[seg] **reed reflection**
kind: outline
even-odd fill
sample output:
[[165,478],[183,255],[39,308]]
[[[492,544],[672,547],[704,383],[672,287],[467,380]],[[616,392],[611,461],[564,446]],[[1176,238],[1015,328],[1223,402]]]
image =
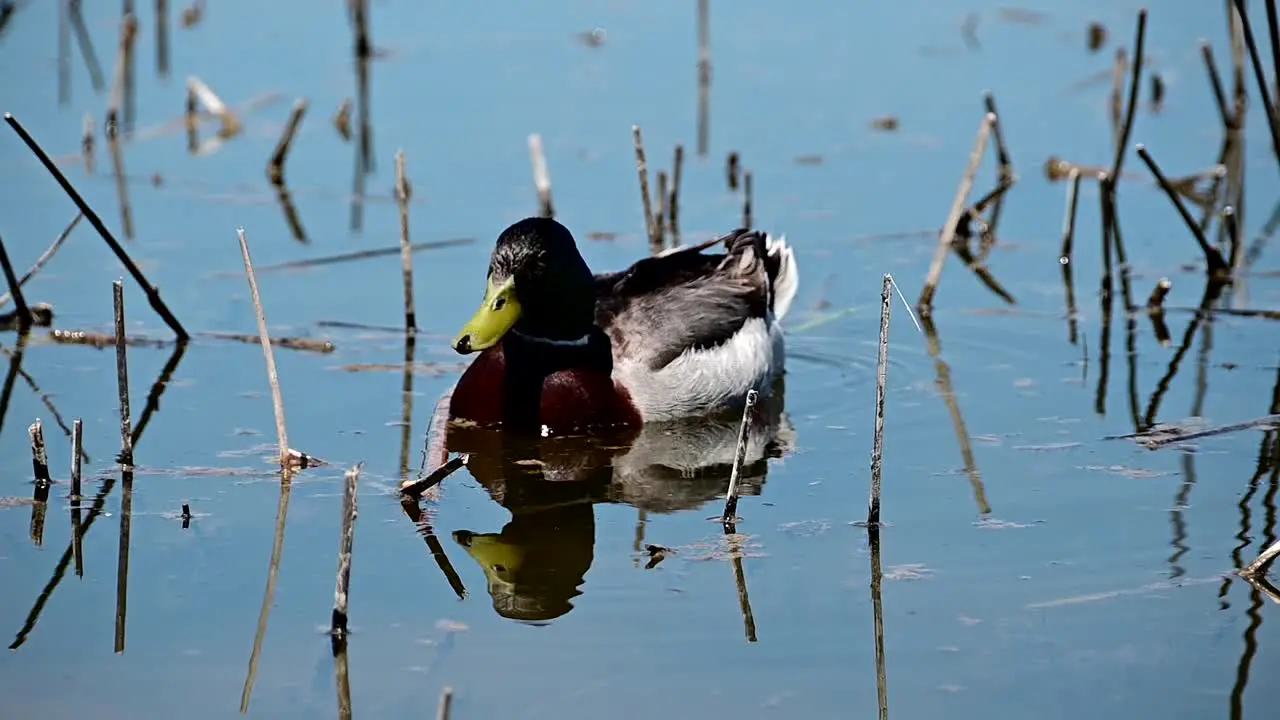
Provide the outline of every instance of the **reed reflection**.
[[[709,501],[722,499],[728,487],[741,417],[732,415],[673,423],[650,424],[638,430],[583,437],[531,438],[455,425],[448,428],[448,451],[469,453],[468,469],[495,501],[511,513],[511,519],[498,531],[458,529],[452,537],[482,569],[495,612],[506,618],[532,624],[546,624],[569,613],[584,590],[584,579],[593,562],[596,532],[594,504],[622,502],[650,515],[696,509]],[[739,481],[740,495],[760,495],[765,482],[769,459],[789,455],[795,443],[795,432],[784,412],[784,389],[780,380],[771,397],[757,405],[747,440],[747,455]]]

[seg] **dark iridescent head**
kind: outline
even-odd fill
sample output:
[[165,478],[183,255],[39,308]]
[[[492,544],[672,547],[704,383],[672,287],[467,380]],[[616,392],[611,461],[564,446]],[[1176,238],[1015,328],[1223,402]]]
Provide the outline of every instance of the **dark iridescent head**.
[[569,230],[555,220],[546,218],[527,218],[508,227],[498,237],[489,265],[486,291],[482,305],[453,342],[454,349],[463,354],[492,347],[511,329],[530,338],[558,341],[575,341],[589,333],[594,323],[595,296],[593,275],[580,254]]

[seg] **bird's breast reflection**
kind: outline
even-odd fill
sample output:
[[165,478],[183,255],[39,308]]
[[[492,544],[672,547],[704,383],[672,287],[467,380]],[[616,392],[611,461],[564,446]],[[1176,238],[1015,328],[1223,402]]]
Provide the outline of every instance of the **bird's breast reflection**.
[[[651,425],[619,433],[586,436],[534,438],[472,427],[450,426],[446,431],[447,451],[469,453],[468,471],[512,517],[498,533],[459,529],[451,535],[483,571],[495,611],[504,618],[535,624],[546,624],[572,611],[594,559],[595,503],[624,503],[647,513],[671,513],[695,508],[724,496],[730,478],[741,418],[729,416]],[[757,405],[747,440],[747,451],[740,481],[741,496],[760,495],[771,458],[782,458],[795,448],[795,432],[784,413],[781,381],[769,398]]]

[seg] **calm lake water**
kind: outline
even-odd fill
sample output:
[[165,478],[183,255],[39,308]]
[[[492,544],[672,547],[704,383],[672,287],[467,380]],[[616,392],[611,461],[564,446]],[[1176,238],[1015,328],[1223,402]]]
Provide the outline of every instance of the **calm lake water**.
[[[995,3],[710,3],[711,77],[707,154],[698,154],[696,2],[543,2],[494,7],[387,0],[373,2],[370,113],[373,159],[359,231],[352,231],[353,142],[344,142],[329,121],[342,99],[356,96],[350,27],[341,1],[211,2],[195,28],[180,27],[185,2],[170,3],[170,77],[157,77],[154,4],[139,1],[135,131],[124,147],[135,239],[124,243],[189,330],[249,334],[257,332],[234,230],[246,228],[272,333],[333,341],[333,353],[276,350],[292,445],[331,462],[293,482],[278,581],[247,714],[257,717],[326,717],[340,713],[328,635],[345,468],[363,461],[351,587],[350,702],[354,718],[429,716],[444,686],[454,689],[453,717],[871,717],[878,711],[870,560],[863,520],[869,481],[880,280],[891,271],[914,301],[981,120],[983,90],[994,91],[1019,183],[1007,196],[989,268],[1018,302],[1007,306],[951,257],[936,302],[936,358],[901,306],[894,307],[884,448],[883,613],[889,714],[895,718],[1272,718],[1280,691],[1280,607],[1230,573],[1277,536],[1275,437],[1250,429],[1156,450],[1104,437],[1135,432],[1134,417],[1212,427],[1272,413],[1280,343],[1274,320],[1215,314],[1184,337],[1204,290],[1201,252],[1136,155],[1128,157],[1119,207],[1137,303],[1169,276],[1168,346],[1138,316],[1130,354],[1120,291],[1107,341],[1098,297],[1101,235],[1095,184],[1083,185],[1074,269],[1079,335],[1070,341],[1058,255],[1066,184],[1045,179],[1046,158],[1109,164],[1113,137],[1106,105],[1116,45],[1133,46],[1134,3]],[[0,615],[18,647],[0,659],[0,691],[7,718],[238,716],[273,548],[280,484],[272,474],[273,414],[260,347],[199,335],[181,356],[136,447],[123,653],[116,653],[121,506],[114,352],[54,343],[42,329],[28,339],[3,421]],[[785,407],[762,426],[735,537],[725,539],[717,522],[737,428],[705,424],[653,434],[612,460],[570,444],[544,447],[541,466],[482,459],[446,480],[426,512],[434,532],[427,542],[397,500],[403,464],[416,474],[433,406],[461,369],[446,341],[475,310],[494,237],[509,223],[536,211],[526,135],[542,133],[558,210],[593,269],[615,269],[647,254],[631,141],[631,125],[643,127],[651,169],[670,169],[676,142],[687,149],[680,203],[684,239],[703,239],[741,224],[742,193],[726,188],[725,156],[735,150],[753,177],[755,222],[796,246],[803,283],[789,322]],[[0,36],[1,106],[25,123],[118,236],[123,225],[101,127],[110,92],[97,93],[72,41],[70,103],[59,105],[57,2],[23,2]],[[1163,109],[1152,113],[1146,83],[1132,141],[1146,143],[1171,178],[1212,167],[1222,130],[1197,43],[1208,38],[1229,81],[1231,61],[1223,2],[1152,2],[1146,56],[1167,87]],[[8,129],[0,132],[0,231],[21,273],[74,216],[74,205]],[[125,273],[86,222],[25,293],[56,308],[56,328],[109,332],[112,281]],[[399,256],[270,273],[268,265],[397,245],[400,225],[392,194],[395,150],[404,149],[413,186],[412,240],[474,239],[414,255],[419,334],[406,437]],[[191,156],[181,121],[187,76],[197,76],[244,116],[244,131],[213,153]],[[1280,190],[1260,101],[1246,119],[1244,236],[1260,235]],[[46,399],[67,423],[84,418],[87,496],[103,499],[83,542],[83,576],[70,563],[69,444]],[[311,102],[286,168],[305,242],[297,241],[263,171],[296,97]],[[1266,249],[1224,306],[1280,308],[1276,248]],[[42,418],[56,480],[46,507],[33,509],[27,425]],[[85,3],[84,20],[110,86],[120,4]],[[131,347],[128,362],[135,419],[174,350]],[[130,334],[171,337],[134,284],[125,282]],[[77,160],[85,112],[99,127],[95,173]],[[1088,52],[1085,27],[1095,19],[1111,32],[1101,51]],[[646,543],[674,550],[651,569]],[[988,158],[974,193],[995,183]],[[885,115],[901,122],[893,133],[872,128]]]

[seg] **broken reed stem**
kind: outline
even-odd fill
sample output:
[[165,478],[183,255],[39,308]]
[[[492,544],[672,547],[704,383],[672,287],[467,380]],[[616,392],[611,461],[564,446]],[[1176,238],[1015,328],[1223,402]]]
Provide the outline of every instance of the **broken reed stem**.
[[1280,541],[1277,541],[1264,550],[1247,566],[1239,571],[1239,574],[1247,578],[1253,578],[1261,576],[1280,553]]
[[940,232],[938,245],[926,278],[925,284],[917,304],[918,311],[924,316],[930,313],[947,255],[954,242],[958,224],[966,209],[968,197],[971,193],[977,171],[983,157],[996,116],[992,113],[986,113],[981,122],[967,168],[963,175],[946,222]]
[[451,687],[447,686],[443,688],[438,707],[437,714],[437,720],[449,720],[451,712],[451,708],[453,692]]
[[669,218],[668,225],[671,233],[673,246],[678,246],[680,242],[680,236],[678,220],[678,206],[682,175],[682,170],[684,155],[684,147],[680,144],[676,144],[674,154],[671,194],[667,204]]
[[744,173],[743,227],[749,230],[752,226],[753,182],[751,170]]
[[[1263,102],[1263,108],[1266,115],[1273,142],[1273,151],[1280,159],[1280,124],[1277,119],[1275,106],[1271,98],[1265,71],[1253,35],[1244,0],[1235,0],[1236,14],[1242,27],[1242,31],[1252,64],[1259,93]],[[1237,112],[1237,118],[1242,120],[1242,114]]]
[[738,500],[738,486],[747,450],[748,435],[751,422],[752,413],[758,397],[757,391],[753,389],[748,391],[745,400],[743,414],[735,451],[735,457],[731,472],[725,507],[722,517],[722,526],[733,526],[736,522],[736,512]]
[[535,133],[528,136],[528,142],[535,188],[539,201],[539,216],[545,218],[554,218],[554,208],[552,200],[552,190],[551,181],[540,135]]
[[417,332],[413,284],[413,272],[412,249],[410,238],[409,211],[409,202],[411,195],[411,189],[407,176],[405,155],[403,149],[399,149],[395,157],[396,181],[396,196],[400,220],[400,250],[402,265],[405,325],[407,332]]
[[178,341],[183,342],[189,340],[189,335],[161,298],[158,289],[150,284],[145,276],[110,232],[97,214],[73,187],[50,157],[27,131],[12,113],[5,113],[4,119],[36,156],[89,221],[125,267],[147,296],[150,305],[173,331]]
[[1235,126],[1235,120],[1231,111],[1228,106],[1226,94],[1210,43],[1204,40],[1201,45],[1201,52],[1206,68],[1224,129],[1229,130]]
[[49,469],[47,451],[43,431],[43,422],[37,418],[33,424],[29,426],[29,433],[32,455],[33,473],[35,484],[39,487],[48,486],[52,482]]
[[2,238],[0,238],[0,268],[3,272],[16,306],[19,323],[19,331],[23,332],[32,325],[33,320],[31,311],[21,291],[21,285],[14,271]]
[[1195,238],[1205,257],[1207,265],[1207,272],[1212,276],[1219,275],[1227,270],[1226,263],[1219,251],[1208,243],[1203,231],[1182,202],[1176,189],[1173,188],[1143,144],[1138,144],[1136,150],[1139,156],[1144,161],[1162,189],[1170,199]]
[[130,401],[128,384],[127,349],[125,326],[125,315],[122,280],[113,281],[113,293],[115,328],[116,363],[120,409],[121,435],[121,451],[120,462],[127,467],[133,465],[133,456]]
[[275,185],[284,185],[284,165],[296,133],[302,121],[309,106],[308,101],[304,98],[299,98],[294,104],[282,135],[279,140],[267,167],[268,180]]
[[871,482],[867,522],[868,527],[877,527],[880,521],[883,448],[884,410],[887,378],[888,342],[891,312],[892,276],[886,272],[883,277],[881,300],[881,308],[877,366],[875,420],[871,461]]
[[637,165],[646,231],[652,248],[655,253],[661,249],[660,240],[656,237],[649,183],[647,165],[641,129],[638,125],[632,125],[632,131]]
[[283,474],[283,479],[287,480],[290,461],[289,444],[287,434],[282,396],[278,374],[271,345],[264,312],[255,275],[245,232],[243,227],[238,227],[237,232],[246,274],[251,293],[256,315],[259,332],[259,337],[264,353],[272,396],[279,447],[280,462]]
[[1238,219],[1234,207],[1228,205],[1222,209],[1221,214],[1222,221],[1226,228],[1229,241],[1229,255],[1226,261],[1229,271],[1234,274],[1238,268],[1244,255],[1242,251],[1243,241],[1240,235]]
[[355,521],[358,513],[356,490],[363,463],[360,463],[344,474],[344,490],[342,512],[342,520],[333,612],[331,622],[331,633],[337,642],[346,637],[348,630],[348,603]]
[[81,497],[82,464],[83,446],[83,420],[77,417],[73,422],[72,437],[72,458],[70,478],[70,497],[75,500]]
[[1146,8],[1141,8],[1138,13],[1134,55],[1132,63],[1129,92],[1124,121],[1121,127],[1114,160],[1109,176],[1113,183],[1118,183],[1129,139],[1133,126],[1138,100],[1143,62],[1147,16],[1148,12]]
[[1070,264],[1072,257],[1072,252],[1078,205],[1081,176],[1079,169],[1073,167],[1069,174],[1069,187],[1068,185],[1066,211],[1063,227],[1063,238],[1061,252],[1059,260],[1062,265]]
[[451,459],[434,470],[426,476],[412,481],[406,479],[402,484],[400,489],[402,496],[417,500],[425,491],[438,484],[454,472],[468,463],[470,455],[462,454]]

